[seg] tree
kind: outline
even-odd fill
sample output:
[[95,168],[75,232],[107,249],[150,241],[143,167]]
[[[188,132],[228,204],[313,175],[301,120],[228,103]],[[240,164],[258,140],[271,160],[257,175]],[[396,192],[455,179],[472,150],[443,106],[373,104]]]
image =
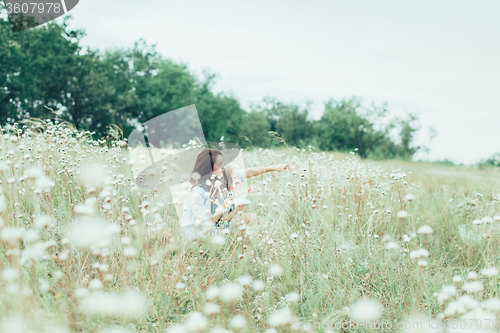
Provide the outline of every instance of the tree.
[[[362,106],[361,101],[354,97],[348,100],[344,99],[340,101],[331,100],[325,103],[325,110],[320,120],[316,122],[318,133],[318,141],[322,150],[328,150],[351,151],[358,147],[358,153],[363,159],[368,157],[377,159],[400,158],[410,158],[420,147],[411,147],[415,133],[419,129],[412,126],[412,122],[418,119],[416,115],[411,114],[405,119],[398,118],[387,121],[388,111],[385,106],[379,107],[372,105],[366,108]],[[401,144],[397,144],[390,139],[390,131],[396,127],[400,127]]]
[[195,95],[195,100],[201,123],[207,142],[218,142],[223,135],[227,141],[241,144],[244,140],[241,136],[241,131],[243,127],[244,117],[246,113],[241,107],[238,101],[234,97],[226,95],[222,93],[214,94],[212,90],[216,77],[215,73],[205,72],[205,78],[196,84]]
[[9,23],[5,19],[0,19],[0,120],[13,122],[28,116],[45,118],[51,115],[46,106],[55,110],[59,109],[64,101],[63,96],[68,96],[67,83],[72,81],[77,70],[80,50],[79,42],[83,35],[82,30],[67,30],[68,15],[61,24],[52,22],[38,28],[32,29],[15,34],[11,32]]
[[340,101],[331,100],[325,103],[325,110],[321,119],[317,122],[318,130],[318,137],[321,149],[326,150],[333,150],[348,151],[358,148],[358,152],[361,157],[365,158],[386,136],[388,129],[382,131],[374,129],[374,123],[369,119],[376,114],[379,118],[384,115],[386,111],[370,110],[365,110],[365,115],[360,111],[361,107],[360,101],[355,98],[348,100],[344,99]]
[[308,142],[312,140],[315,135],[314,123],[309,118],[309,113],[308,106],[302,108],[298,105],[292,103],[288,104],[281,102],[275,98],[267,97],[260,104],[252,106],[253,110],[266,116],[268,121],[268,132],[277,132],[283,140],[288,144],[294,146],[299,145],[299,142]]
[[244,114],[243,122],[244,124],[241,129],[239,136],[239,141],[242,146],[246,146],[261,147],[266,148],[271,145],[271,141],[269,137],[269,133],[271,126],[268,119],[267,115],[262,111],[251,110],[251,111]]
[[[286,103],[270,97],[264,98],[260,104],[251,106],[250,112],[244,111],[236,97],[222,93],[214,93],[215,74],[207,71],[201,80],[189,71],[186,64],[176,63],[158,53],[155,45],[148,45],[142,38],[130,49],[119,49],[102,51],[82,48],[80,42],[85,35],[82,30],[69,30],[68,25],[69,16],[61,23],[54,22],[13,35],[9,24],[4,18],[0,18],[0,121],[13,123],[27,117],[52,118],[51,108],[61,118],[73,124],[75,128],[93,131],[96,137],[104,136],[110,126],[120,129],[127,138],[137,123],[144,122],[163,114],[195,103],[207,143],[218,142],[223,135],[227,141],[245,145],[268,147],[279,143],[270,139],[270,135],[278,135],[287,145],[296,146],[314,145],[323,150],[349,151],[358,148],[359,155],[364,158],[411,158],[420,147],[413,147],[414,134],[420,129],[413,124],[419,118],[413,114],[387,122],[387,107],[365,106],[356,98],[327,101],[321,120],[315,121],[309,119],[309,103],[304,107],[291,103]],[[180,131],[184,126],[173,127],[169,124],[157,124],[160,132],[170,130],[170,137],[191,136]],[[400,143],[394,143],[389,134],[389,130],[398,127]],[[176,121],[187,126],[193,119],[176,119]],[[161,144],[162,139],[158,136],[156,143]]]
[[399,135],[401,140],[401,144],[402,155],[406,157],[411,157],[422,147],[418,146],[411,146],[414,138],[414,133],[418,131],[421,127],[415,127],[411,124],[418,120],[418,115],[410,113],[405,118],[401,118],[397,120],[397,121],[401,127]]

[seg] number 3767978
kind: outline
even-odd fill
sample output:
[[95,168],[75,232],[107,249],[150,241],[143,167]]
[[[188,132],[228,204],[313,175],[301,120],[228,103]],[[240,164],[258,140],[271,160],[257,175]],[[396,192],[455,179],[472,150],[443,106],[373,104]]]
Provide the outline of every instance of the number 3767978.
[[21,3],[23,4],[17,3],[14,4],[10,3],[6,3],[6,9],[8,14],[14,13],[15,14],[21,13],[26,14],[59,13],[64,10],[63,9],[60,2],[53,3],[47,2],[42,3],[38,2],[32,2],[28,3]]

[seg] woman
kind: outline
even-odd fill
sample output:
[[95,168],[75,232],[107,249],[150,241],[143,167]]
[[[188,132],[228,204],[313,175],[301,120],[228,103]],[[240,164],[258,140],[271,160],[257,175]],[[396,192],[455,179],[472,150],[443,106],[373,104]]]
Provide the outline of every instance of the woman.
[[282,171],[289,170],[289,164],[281,164],[264,167],[259,167],[236,170],[231,170],[232,172],[228,175],[223,167],[223,157],[220,150],[208,148],[200,152],[196,160],[193,170],[193,177],[190,182],[193,185],[190,190],[191,194],[186,197],[184,204],[184,214],[181,220],[181,225],[183,232],[186,237],[191,238],[199,231],[203,231],[207,232],[220,225],[221,219],[225,214],[227,221],[231,222],[239,212],[243,219],[247,222],[256,218],[256,214],[252,213],[240,213],[247,204],[243,203],[236,206],[231,204],[232,199],[226,197],[235,181],[236,176],[241,183],[246,178],[254,177],[270,171]]

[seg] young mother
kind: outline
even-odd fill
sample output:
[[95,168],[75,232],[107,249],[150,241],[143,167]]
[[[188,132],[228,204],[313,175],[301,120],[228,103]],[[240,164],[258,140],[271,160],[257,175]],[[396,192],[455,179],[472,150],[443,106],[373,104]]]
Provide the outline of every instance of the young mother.
[[[184,236],[191,239],[195,234],[203,229],[207,231],[212,230],[219,225],[221,219],[224,214],[230,223],[236,215],[245,208],[245,204],[237,206],[229,204],[231,200],[227,200],[227,195],[236,176],[241,183],[246,178],[254,177],[270,171],[282,171],[289,170],[289,164],[281,164],[263,167],[250,168],[237,170],[228,176],[224,168],[222,152],[216,149],[207,148],[200,152],[196,160],[193,170],[193,174],[199,176],[191,180],[192,186],[190,190],[190,194],[186,197],[184,204],[184,214],[181,220],[181,225]],[[245,221],[251,221],[257,217],[255,213],[240,213]]]

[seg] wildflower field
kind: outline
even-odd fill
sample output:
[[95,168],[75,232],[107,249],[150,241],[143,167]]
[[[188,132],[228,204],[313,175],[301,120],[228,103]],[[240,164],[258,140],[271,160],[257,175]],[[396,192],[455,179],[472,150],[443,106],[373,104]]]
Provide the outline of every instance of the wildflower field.
[[[346,154],[285,147],[273,150],[255,149],[242,151],[246,167],[293,162],[289,172],[272,172],[248,179],[250,203],[244,211],[258,214],[257,221],[234,223],[227,232],[217,232],[199,240],[187,241],[181,238],[178,217],[168,191],[144,189],[136,185],[126,142],[122,138],[94,141],[88,133],[48,121],[33,121],[0,129],[0,329],[2,333],[51,332],[125,333],[130,332],[371,332],[375,331],[432,332],[497,332],[500,307],[498,296],[500,216],[500,170],[494,168],[481,170],[467,167],[422,163],[362,160],[354,153]],[[383,321],[393,326],[381,328],[372,323]],[[367,324],[353,327],[353,321]]]

